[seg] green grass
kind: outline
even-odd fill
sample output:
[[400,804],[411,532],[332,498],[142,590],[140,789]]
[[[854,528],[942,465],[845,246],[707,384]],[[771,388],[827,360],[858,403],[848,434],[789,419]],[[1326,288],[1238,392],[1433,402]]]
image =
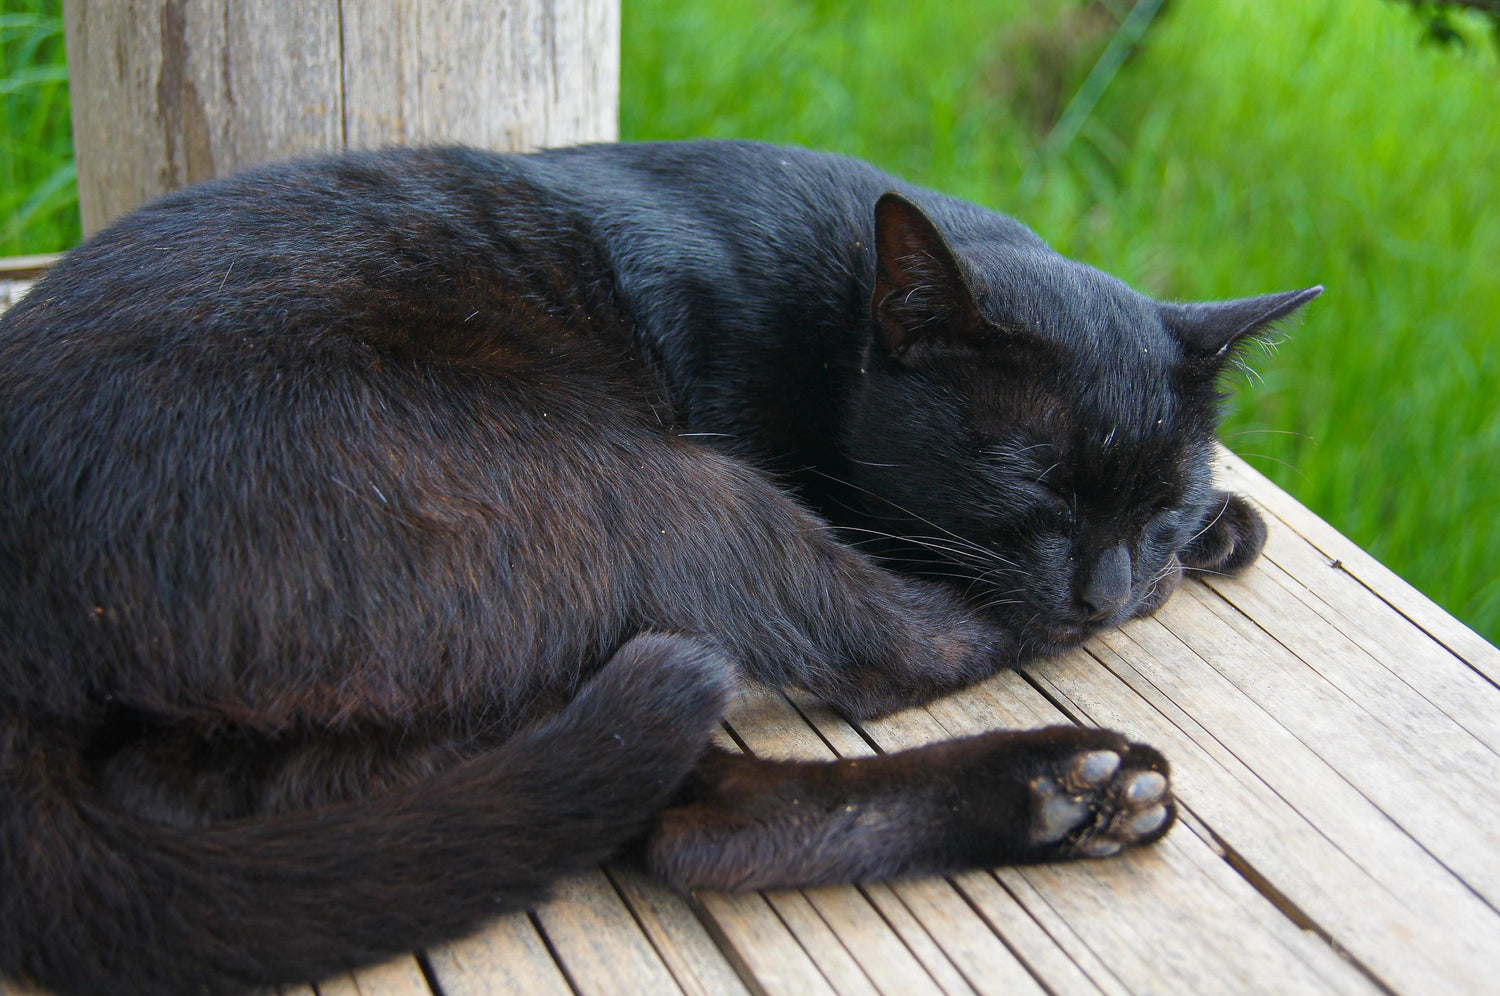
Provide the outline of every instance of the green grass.
[[[1500,336],[1500,71],[1493,44],[1433,48],[1408,10],[1381,0],[1312,5],[1301,0],[1174,0],[1069,143],[1043,154],[1044,138],[1131,5],[1011,0],[914,6],[889,2],[624,0],[622,131],[627,139],[736,136],[802,144],[861,156],[910,178],[1007,211],[1025,220],[1060,249],[1166,298],[1227,297],[1324,282],[1329,290],[1276,352],[1251,357],[1259,378],[1241,389],[1226,434],[1231,445],[1323,516],[1494,642],[1500,636]],[[61,47],[36,21],[56,20],[56,3],[6,2],[0,159],[0,220],[0,252],[42,252],[76,240],[76,204],[69,199],[66,90],[55,80]]]
[[55,0],[6,0],[0,10],[0,256],[57,251],[76,243],[80,230],[69,118],[69,98],[59,3]]

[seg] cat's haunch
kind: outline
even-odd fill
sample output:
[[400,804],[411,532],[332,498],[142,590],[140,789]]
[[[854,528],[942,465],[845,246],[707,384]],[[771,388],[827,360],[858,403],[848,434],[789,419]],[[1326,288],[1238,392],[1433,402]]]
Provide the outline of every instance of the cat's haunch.
[[1240,571],[1259,554],[1266,527],[1246,501],[1215,489],[1210,470],[1224,364],[1321,289],[1211,304],[1162,304],[1051,250],[1018,222],[838,157],[738,141],[589,147],[514,157],[461,149],[397,150],[278,164],[174,194],[119,221],[68,256],[0,321],[0,973],[68,992],[227,992],[304,980],[462,934],[497,913],[537,903],[553,879],[628,851],[680,889],[788,886],[1112,854],[1167,833],[1175,811],[1162,756],[1113,732],[1077,728],[996,733],[853,763],[786,763],[729,755],[709,745],[742,680],[805,688],[856,719],[916,705],[1158,607],[1187,571]]

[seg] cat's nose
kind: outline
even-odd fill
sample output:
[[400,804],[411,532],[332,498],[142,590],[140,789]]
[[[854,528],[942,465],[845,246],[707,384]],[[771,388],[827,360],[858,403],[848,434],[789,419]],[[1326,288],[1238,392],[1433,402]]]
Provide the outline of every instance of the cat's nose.
[[1080,597],[1090,613],[1090,621],[1107,618],[1126,606],[1131,594],[1132,563],[1130,555],[1123,543],[1106,550],[1094,563]]

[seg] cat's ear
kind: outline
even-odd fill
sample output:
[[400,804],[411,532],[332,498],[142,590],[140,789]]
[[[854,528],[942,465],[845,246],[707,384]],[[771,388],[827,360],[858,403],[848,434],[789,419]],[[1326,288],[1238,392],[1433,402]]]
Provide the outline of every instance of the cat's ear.
[[1165,326],[1192,359],[1211,364],[1216,370],[1245,342],[1269,331],[1276,322],[1287,317],[1322,293],[1323,287],[1319,285],[1305,289],[1221,302],[1160,305]]
[[912,346],[929,339],[960,340],[977,335],[981,325],[980,312],[958,261],[935,226],[915,204],[890,191],[882,195],[875,206],[876,270],[871,309],[880,343],[893,358],[906,359]]

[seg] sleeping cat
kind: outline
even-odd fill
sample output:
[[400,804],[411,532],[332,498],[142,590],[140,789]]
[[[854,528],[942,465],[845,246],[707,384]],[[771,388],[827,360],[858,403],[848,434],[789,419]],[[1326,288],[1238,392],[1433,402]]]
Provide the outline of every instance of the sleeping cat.
[[391,151],[280,164],[174,194],[127,217],[67,256],[0,325],[0,972],[68,992],[218,992],[306,979],[461,934],[494,914],[535,904],[551,880],[629,850],[677,888],[762,888],[1112,854],[1165,834],[1175,813],[1161,755],[1110,731],[1070,728],[992,734],[855,763],[785,763],[728,754],[709,742],[743,680],[802,687],[856,719],[919,704],[1159,606],[1186,571],[1235,572],[1258,555],[1265,527],[1247,504],[1210,483],[1219,373],[1240,345],[1318,294],[1320,288],[1217,304],[1160,304],[1053,252],[1015,220],[907,184],[849,159],[747,142],[586,147],[518,157],[455,149]]

